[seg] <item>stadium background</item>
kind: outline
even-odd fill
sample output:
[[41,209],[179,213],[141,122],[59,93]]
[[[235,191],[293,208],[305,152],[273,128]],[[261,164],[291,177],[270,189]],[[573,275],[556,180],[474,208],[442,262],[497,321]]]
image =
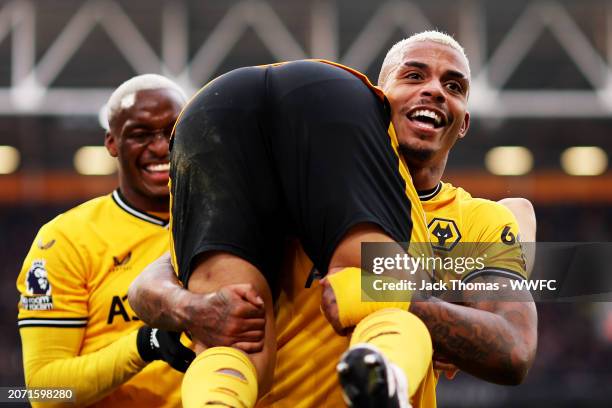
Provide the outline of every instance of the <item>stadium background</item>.
[[[109,172],[94,150],[78,150],[84,146],[101,146],[103,139],[97,113],[115,85],[138,73],[159,72],[176,78],[186,89],[195,90],[214,76],[240,66],[309,57],[329,58],[362,70],[375,82],[385,52],[393,43],[411,33],[432,27],[454,34],[466,48],[472,66],[471,131],[452,151],[445,179],[479,196],[493,199],[520,195],[533,201],[538,216],[538,241],[612,241],[612,175],[606,163],[612,146],[612,1],[431,1],[305,0],[301,1],[155,0],[17,0],[0,2],[0,333],[0,386],[22,385],[21,354],[17,329],[15,276],[38,228],[55,215],[91,197],[112,191],[116,176],[80,174]],[[453,381],[442,380],[438,392],[440,407],[553,406],[610,406],[612,391],[612,305],[604,303],[539,304],[540,340],[536,362],[525,384],[513,389],[487,384],[462,373]],[[593,146],[599,149],[569,150],[574,146]],[[491,151],[501,145],[515,148]]]

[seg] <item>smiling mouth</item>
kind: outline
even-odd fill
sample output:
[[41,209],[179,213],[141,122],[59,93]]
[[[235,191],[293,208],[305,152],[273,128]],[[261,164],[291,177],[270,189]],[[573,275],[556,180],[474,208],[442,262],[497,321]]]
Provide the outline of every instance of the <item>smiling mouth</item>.
[[146,166],[145,165],[145,170],[152,173],[164,172],[168,172],[170,169],[170,164],[169,162],[167,163],[150,164]]
[[406,116],[410,121],[419,123],[420,124],[433,129],[437,129],[445,125],[445,119],[443,116],[432,110],[426,109],[416,109],[407,114]]

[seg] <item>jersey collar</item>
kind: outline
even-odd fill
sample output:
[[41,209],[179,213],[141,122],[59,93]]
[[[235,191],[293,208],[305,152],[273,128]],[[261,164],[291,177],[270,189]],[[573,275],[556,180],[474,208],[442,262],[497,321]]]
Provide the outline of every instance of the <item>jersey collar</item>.
[[131,215],[135,217],[153,224],[158,225],[164,227],[168,227],[169,221],[152,215],[145,212],[134,207],[127,202],[119,190],[120,189],[113,190],[112,197],[113,201],[122,209]]
[[432,199],[441,191],[442,187],[442,183],[441,181],[432,189],[422,191],[418,191],[418,194],[421,201],[428,201]]

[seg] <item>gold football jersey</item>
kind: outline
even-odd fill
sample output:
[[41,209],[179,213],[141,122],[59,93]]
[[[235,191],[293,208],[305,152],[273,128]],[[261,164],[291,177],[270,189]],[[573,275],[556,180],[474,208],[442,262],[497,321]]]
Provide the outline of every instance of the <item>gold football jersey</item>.
[[[340,356],[348,348],[348,339],[335,334],[320,310],[321,291],[316,273],[311,262],[297,243],[292,249],[293,253],[290,264],[285,267],[293,272],[286,275],[277,304],[276,322],[278,349],[274,383],[272,390],[258,403],[257,407],[301,408],[316,407],[344,407],[335,367]],[[450,256],[458,255],[451,250],[457,247],[457,242],[476,243],[465,247],[473,251],[482,250],[489,251],[496,256],[487,257],[484,267],[463,273],[463,279],[485,273],[516,277],[525,277],[524,262],[518,241],[518,226],[511,212],[496,202],[471,197],[468,193],[447,183],[440,183],[433,191],[418,195],[426,215],[415,213],[420,206],[413,206],[413,221],[418,224],[421,219],[428,224],[429,238],[418,228],[413,228],[413,238],[416,243],[428,238],[438,254],[444,248],[451,248]],[[430,408],[436,406],[435,389],[438,377],[432,365],[412,401],[414,407]],[[502,244],[509,251],[491,251],[491,243]]]
[[336,335],[334,331],[320,310],[321,288],[318,281],[320,277],[313,268],[313,264],[296,241],[287,252],[288,261],[284,269],[291,272],[284,275],[281,284],[281,292],[275,306],[277,338],[277,357],[272,390],[257,404],[257,408],[267,407],[290,408],[327,407],[343,407],[344,403],[335,372],[335,366],[340,356],[348,347],[348,338]]
[[[460,280],[466,282],[483,275],[493,275],[516,279],[523,279],[527,277],[525,261],[519,238],[518,224],[512,212],[503,205],[493,201],[473,197],[466,191],[449,183],[440,182],[432,192],[420,196],[427,217],[431,243],[437,256],[446,260],[455,260],[448,263],[454,267],[453,273],[443,273],[443,278]],[[441,268],[435,268],[444,270],[444,263]],[[462,262],[457,262],[460,257]]]
[[[20,295],[18,322],[20,330],[26,330],[30,327],[60,327],[69,330],[80,328],[84,333],[79,356],[91,353],[134,331],[142,325],[128,304],[127,297],[128,286],[145,267],[169,249],[168,221],[131,207],[116,189],[112,194],[91,200],[60,215],[42,227],[37,235],[25,260],[17,282]],[[153,362],[94,406],[180,406],[180,386],[183,375],[162,362]]]

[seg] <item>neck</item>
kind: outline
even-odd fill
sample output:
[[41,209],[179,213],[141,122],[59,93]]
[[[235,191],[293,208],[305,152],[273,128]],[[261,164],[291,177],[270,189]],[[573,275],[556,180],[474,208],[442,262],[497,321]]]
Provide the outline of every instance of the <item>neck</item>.
[[165,196],[154,197],[146,196],[132,189],[126,188],[120,183],[120,189],[121,193],[129,205],[130,205],[142,211],[148,212],[165,213],[169,212],[169,196],[165,195]]
[[424,162],[412,161],[408,159],[407,155],[403,155],[404,159],[406,160],[415,189],[419,191],[431,189],[435,188],[440,181],[444,172],[447,160],[447,156],[436,162],[432,160]]

